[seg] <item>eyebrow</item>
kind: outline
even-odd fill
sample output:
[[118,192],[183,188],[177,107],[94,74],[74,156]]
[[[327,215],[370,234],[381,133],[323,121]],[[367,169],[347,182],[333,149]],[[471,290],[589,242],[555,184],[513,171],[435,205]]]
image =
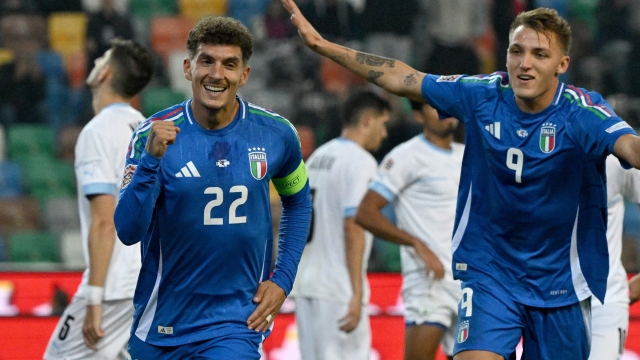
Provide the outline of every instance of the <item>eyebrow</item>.
[[[239,63],[241,60],[239,57],[235,56],[232,56],[224,58],[220,61],[224,63],[229,62]],[[206,53],[202,53],[198,54],[197,58],[214,59],[215,59],[214,56],[211,55]]]

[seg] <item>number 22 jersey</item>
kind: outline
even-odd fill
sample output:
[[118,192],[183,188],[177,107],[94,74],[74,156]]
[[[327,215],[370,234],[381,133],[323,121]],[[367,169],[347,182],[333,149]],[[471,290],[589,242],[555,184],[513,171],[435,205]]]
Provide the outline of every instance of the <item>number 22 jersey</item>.
[[448,76],[426,75],[422,84],[422,92],[426,101],[439,110],[465,121],[466,145],[463,161],[452,245],[454,277],[463,281],[489,282],[500,287],[516,301],[529,306],[556,307],[575,303],[592,295],[602,300],[605,294],[608,266],[606,202],[605,157],[612,152],[615,141],[622,135],[636,133],[629,125],[616,116],[599,94],[559,82],[553,102],[543,111],[532,114],[522,112],[515,103],[515,95],[504,72],[489,75],[471,76],[458,75]]
[[[191,100],[156,114],[138,127],[130,144],[119,205],[115,215],[116,227],[121,240],[127,244],[142,241],[142,267],[134,298],[135,311],[132,334],[143,341],[160,346],[174,346],[231,334],[256,333],[247,328],[246,321],[256,307],[253,297],[261,281],[268,279],[271,261],[272,229],[269,196],[269,180],[273,180],[275,187],[282,196],[283,212],[277,264],[271,279],[288,294],[292,286],[297,266],[306,241],[311,208],[309,188],[296,131],[288,121],[278,115],[237,98],[239,106],[236,116],[230,124],[220,130],[206,130],[195,121],[190,108]],[[162,158],[158,159],[148,154],[144,150],[153,121],[172,121],[181,130]]]

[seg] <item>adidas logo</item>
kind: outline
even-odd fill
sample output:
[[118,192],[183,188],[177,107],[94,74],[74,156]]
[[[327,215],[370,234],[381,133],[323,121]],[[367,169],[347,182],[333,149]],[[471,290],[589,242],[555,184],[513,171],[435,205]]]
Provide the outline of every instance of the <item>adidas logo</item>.
[[493,122],[495,123],[491,124],[485,126],[485,130],[489,131],[492,135],[498,139],[500,139],[500,122]]
[[182,170],[174,175],[179,178],[182,177],[201,177],[200,173],[198,171],[192,161],[190,161],[181,169]]

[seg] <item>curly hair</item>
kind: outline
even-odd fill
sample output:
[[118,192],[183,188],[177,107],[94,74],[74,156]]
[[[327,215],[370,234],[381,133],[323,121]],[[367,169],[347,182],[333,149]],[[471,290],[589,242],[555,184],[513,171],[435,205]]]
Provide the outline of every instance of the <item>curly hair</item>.
[[132,98],[142,90],[150,81],[154,73],[154,61],[150,52],[136,41],[117,38],[111,41],[111,53],[109,61],[110,65],[114,68],[113,77],[111,86],[116,93],[127,98]]
[[563,50],[565,54],[569,53],[571,46],[572,38],[572,34],[570,26],[568,22],[558,14],[557,10],[546,8],[539,8],[529,11],[520,13],[512,23],[510,27],[509,37],[521,25],[532,29],[549,37],[549,34],[555,34],[560,46]]
[[191,60],[195,56],[197,47],[201,44],[224,45],[235,45],[239,46],[242,52],[243,62],[247,63],[252,54],[253,40],[252,35],[248,29],[239,21],[229,17],[215,16],[203,17],[190,32],[187,41],[187,49]]

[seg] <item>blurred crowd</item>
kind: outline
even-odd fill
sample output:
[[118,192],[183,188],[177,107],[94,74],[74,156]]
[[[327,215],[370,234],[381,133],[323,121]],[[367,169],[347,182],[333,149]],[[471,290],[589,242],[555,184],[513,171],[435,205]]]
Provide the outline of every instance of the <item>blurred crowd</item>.
[[[307,135],[309,151],[339,134],[338,105],[353,88],[366,87],[366,83],[334,63],[311,52],[301,43],[280,0],[3,0],[0,5],[0,228],[2,260],[19,261],[51,261],[77,265],[77,253],[65,243],[77,240],[75,189],[72,165],[75,140],[81,128],[92,116],[90,93],[84,82],[96,58],[109,48],[110,40],[116,37],[136,39],[154,51],[157,71],[154,80],[134,103],[146,116],[185,99],[191,91],[182,69],[182,60],[186,55],[186,36],[199,17],[207,15],[227,15],[239,19],[255,36],[254,53],[251,59],[251,80],[238,93],[248,101],[267,105],[290,120]],[[636,128],[640,127],[640,0],[297,0],[302,11],[323,36],[356,49],[399,59],[420,70],[438,74],[476,74],[504,70],[510,23],[519,12],[541,6],[554,8],[572,24],[574,41],[570,54],[572,65],[562,81],[603,93],[621,116]],[[393,147],[420,132],[420,127],[411,120],[409,101],[389,96],[394,108],[387,141],[375,156],[379,160]],[[371,270],[393,270],[399,268],[399,260],[390,245],[380,243],[372,255]],[[50,242],[52,250],[31,251],[28,245],[18,246],[12,237],[35,235],[40,236],[29,241],[39,244]],[[627,271],[638,271],[637,240],[624,242],[632,251],[625,251]],[[637,209],[629,209],[628,236],[640,238],[640,228]],[[21,237],[20,244],[31,244]]]

